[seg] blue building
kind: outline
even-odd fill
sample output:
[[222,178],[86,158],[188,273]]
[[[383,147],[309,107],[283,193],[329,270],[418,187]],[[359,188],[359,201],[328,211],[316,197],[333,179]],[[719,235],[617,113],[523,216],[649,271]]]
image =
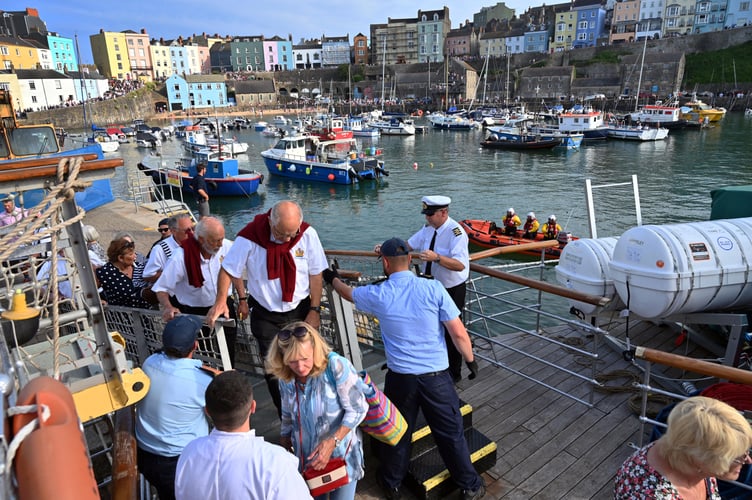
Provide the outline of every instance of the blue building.
[[606,12],[600,0],[575,0],[572,10],[577,15],[575,39],[572,45],[572,48],[592,47],[597,45],[597,40],[602,37],[608,35],[605,32],[605,26]]
[[524,34],[524,51],[530,53],[530,52],[541,53],[548,53],[549,47],[549,33],[545,26],[530,26]]
[[[696,34],[713,32],[723,30],[726,20],[727,0],[701,0],[696,3],[695,9],[694,32]],[[746,9],[749,10],[749,3],[746,3]]]
[[229,106],[224,75],[188,75],[184,76],[173,74],[166,81],[166,86],[169,110],[173,111],[200,108],[223,108]]

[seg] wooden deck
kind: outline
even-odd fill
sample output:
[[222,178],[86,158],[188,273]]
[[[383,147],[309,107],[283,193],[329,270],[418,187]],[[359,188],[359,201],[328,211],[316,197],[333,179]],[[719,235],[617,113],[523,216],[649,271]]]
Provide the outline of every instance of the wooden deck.
[[[488,499],[612,499],[612,483],[617,468],[633,450],[629,443],[638,443],[640,436],[638,414],[630,408],[629,399],[640,393],[611,390],[594,392],[592,408],[502,368],[495,368],[484,362],[477,380],[463,380],[458,387],[460,398],[472,405],[474,427],[496,442],[498,449],[496,465],[484,474]],[[553,368],[537,363],[507,349],[497,347],[494,353],[503,364],[588,400],[590,384],[574,377],[564,376]],[[642,345],[674,353],[707,358],[708,353],[692,344],[675,345],[676,331],[646,322],[631,321],[629,332],[632,345]],[[504,337],[508,345],[586,375],[591,373],[577,356],[568,354],[561,348],[529,335],[517,334]],[[251,420],[258,433],[275,443],[279,432],[278,421],[264,384],[262,380],[256,385],[259,408]],[[634,378],[622,377],[604,382],[610,387],[630,386],[633,379],[642,380],[641,372],[605,343],[599,347],[599,373],[605,374],[624,369],[634,374]],[[360,481],[356,498],[366,500],[382,498],[375,480],[376,458],[366,457],[366,478]],[[563,328],[553,328],[543,334],[580,339],[580,333]],[[476,352],[485,357],[493,357],[484,341],[476,340]],[[624,340],[625,324],[617,324],[607,330],[614,336]],[[368,372],[381,384],[383,374],[377,370],[380,363],[373,363]],[[668,376],[678,378],[689,377],[678,372],[665,371]],[[415,498],[407,491],[403,491],[403,499]]]

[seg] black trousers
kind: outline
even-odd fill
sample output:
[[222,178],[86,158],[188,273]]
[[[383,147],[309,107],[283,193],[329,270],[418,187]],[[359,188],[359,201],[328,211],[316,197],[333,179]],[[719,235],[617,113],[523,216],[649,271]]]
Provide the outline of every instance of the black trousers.
[[160,500],[175,500],[175,491],[174,487],[177,464],[180,456],[167,457],[154,454],[138,448],[137,451],[137,462],[139,471],[157,491]]
[[[445,338],[449,362],[449,371],[454,381],[460,381],[461,375],[463,360],[461,353],[457,350],[451,337],[445,327]],[[446,289],[455,304],[460,311],[460,319],[464,321],[464,309],[466,297],[466,284],[462,283],[453,287]]]
[[[225,327],[224,331],[230,359],[234,367],[235,359],[235,347],[237,336],[237,327]],[[203,307],[196,307],[183,305],[179,301],[175,300],[170,302],[182,312],[180,313],[205,316],[211,308],[211,306]],[[234,300],[233,300],[232,296],[227,296],[227,305],[229,313],[229,317],[237,321],[237,317]],[[206,325],[201,329],[205,335],[210,334],[210,330]]]
[[[298,321],[304,321],[310,309],[310,298],[303,299],[296,308],[288,312],[278,312],[270,311],[262,307],[253,297],[249,296],[249,304],[252,308],[250,314],[251,330],[259,345],[260,356],[265,359],[271,345],[280,329],[287,324]],[[279,416],[281,416],[281,398],[277,379],[271,375],[264,374],[268,389]]]

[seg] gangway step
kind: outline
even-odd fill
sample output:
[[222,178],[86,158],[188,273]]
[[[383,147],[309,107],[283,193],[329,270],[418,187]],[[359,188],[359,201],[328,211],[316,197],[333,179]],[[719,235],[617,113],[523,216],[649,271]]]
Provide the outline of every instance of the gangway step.
[[[412,437],[413,447],[413,457],[417,454],[421,448],[429,447],[433,445],[432,440],[428,440],[427,445],[422,443],[430,436],[431,431],[422,412],[419,412]],[[472,406],[460,399],[460,410],[463,420],[463,429],[468,429],[472,427]]]
[[[437,448],[433,446],[429,451],[411,459],[408,472],[403,484],[419,498],[429,500],[440,499],[457,488],[444,464],[443,460]],[[467,442],[472,462],[477,472],[481,474],[493,467],[496,463],[497,447],[496,443],[474,428],[470,428],[463,431]]]

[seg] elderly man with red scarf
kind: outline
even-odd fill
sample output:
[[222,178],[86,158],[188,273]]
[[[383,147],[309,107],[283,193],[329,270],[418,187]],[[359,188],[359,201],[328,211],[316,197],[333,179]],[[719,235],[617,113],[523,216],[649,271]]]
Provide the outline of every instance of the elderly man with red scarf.
[[[278,331],[285,325],[295,321],[304,321],[315,328],[320,326],[321,301],[323,284],[321,272],[329,266],[317,232],[303,220],[302,208],[294,201],[284,200],[275,204],[269,212],[258,215],[239,232],[230,250],[223,261],[218,280],[215,304],[207,314],[207,321],[211,326],[219,316],[227,316],[226,296],[231,282],[242,277],[246,273],[248,292],[241,285],[238,289],[239,299],[238,314],[245,318],[251,309],[251,331],[258,342],[261,356],[265,357]],[[278,380],[268,374],[265,380],[279,415],[281,408]]]

